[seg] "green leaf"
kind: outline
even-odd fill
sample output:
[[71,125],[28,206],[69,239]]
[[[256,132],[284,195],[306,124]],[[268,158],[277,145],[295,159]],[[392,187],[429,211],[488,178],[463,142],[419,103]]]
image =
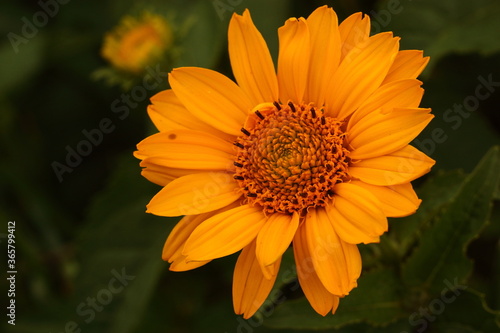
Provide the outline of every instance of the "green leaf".
[[465,255],[465,251],[469,242],[477,236],[489,220],[492,204],[492,199],[500,180],[500,147],[494,147],[488,152],[475,169],[463,182],[460,189],[456,195],[436,218],[434,224],[423,234],[419,245],[402,268],[403,281],[410,286],[422,286],[433,294],[440,292],[443,288],[444,281],[458,279],[459,283],[464,282],[472,268],[472,263]]
[[417,213],[403,218],[393,218],[389,220],[389,233],[382,235],[380,243],[372,244],[359,244],[358,247],[362,256],[364,269],[371,269],[387,265],[399,265],[402,260],[407,257],[420,238],[422,234],[430,225],[432,220],[458,191],[465,176],[463,172],[458,170],[452,171],[445,171],[441,170],[425,183],[416,189],[417,195],[422,201]]
[[387,236],[394,240],[397,245],[396,247],[399,253],[400,258],[404,256],[412,245],[420,238],[421,234],[443,207],[456,195],[465,176],[463,172],[457,170],[455,171],[441,171],[425,182],[424,185],[416,189],[418,196],[422,201],[417,213],[404,218],[392,219],[390,223],[390,232]]
[[349,324],[364,322],[373,325],[382,326],[390,323],[402,315],[402,310],[399,302],[398,289],[399,281],[397,275],[392,271],[388,269],[384,269],[366,273],[359,279],[357,288],[353,289],[350,295],[340,300],[339,307],[334,315],[329,315],[324,318],[316,313],[305,298],[297,300],[286,302],[277,307],[273,315],[266,320],[266,325],[275,328],[312,329],[337,329]]
[[451,295],[457,297],[444,305],[442,314],[438,314],[435,309],[433,315],[437,318],[435,324],[431,324],[434,332],[462,332],[487,333],[500,332],[500,311],[494,311],[487,305],[485,300],[484,295],[472,289],[469,288],[460,292],[456,295]]
[[378,23],[378,26],[387,26],[387,30],[391,30],[397,35],[402,37],[402,49],[423,49],[426,55],[430,55],[433,60],[430,65],[435,65],[440,57],[450,53],[464,53],[479,52],[483,54],[490,54],[500,51],[497,34],[500,29],[500,2],[493,0],[465,1],[459,0],[449,0],[436,2],[431,0],[421,0],[417,1],[411,1],[397,2],[401,4],[391,13],[389,4],[394,2],[386,2],[379,7],[378,16],[373,15],[372,20]]

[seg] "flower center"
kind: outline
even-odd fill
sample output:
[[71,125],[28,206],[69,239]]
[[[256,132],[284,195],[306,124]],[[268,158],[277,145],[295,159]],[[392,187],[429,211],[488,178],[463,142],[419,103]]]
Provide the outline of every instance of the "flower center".
[[335,118],[325,117],[322,109],[317,109],[312,105],[298,105],[290,102],[286,105],[281,105],[275,102],[272,106],[262,106],[251,115],[242,129],[243,135],[238,138],[235,144],[238,148],[235,164],[236,168],[235,178],[238,182],[249,204],[257,204],[263,207],[264,212],[269,213],[277,212],[290,214],[294,212],[302,213],[310,207],[323,207],[334,194],[332,190],[334,185],[345,180],[348,176],[347,171],[349,159],[348,155],[349,151],[344,147],[344,133],[341,127],[343,123]]

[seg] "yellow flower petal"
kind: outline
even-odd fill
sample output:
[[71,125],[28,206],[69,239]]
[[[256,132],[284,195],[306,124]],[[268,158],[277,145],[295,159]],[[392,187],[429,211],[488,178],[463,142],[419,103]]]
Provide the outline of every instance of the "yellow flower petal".
[[415,50],[403,50],[398,53],[395,59],[393,64],[390,69],[384,81],[384,84],[394,81],[404,79],[414,79],[418,77],[427,65],[430,59],[429,57],[423,57],[423,51]]
[[198,170],[232,170],[235,157],[232,145],[228,142],[220,138],[205,132],[201,132],[180,129],[166,132],[161,132],[148,137],[137,145],[139,155],[146,161],[153,163],[153,158],[155,164],[171,168]]
[[[180,128],[186,129],[189,126],[191,117],[195,124],[199,122],[196,118],[189,114],[189,112],[176,97],[172,90],[168,90],[162,91],[151,98],[152,104],[148,106],[147,111],[150,118],[156,127],[160,132]],[[183,119],[179,121],[178,119],[186,114],[188,122]],[[154,99],[160,99],[166,102],[154,103]],[[171,115],[172,113],[178,116],[174,118]]]
[[171,89],[162,91],[153,96],[151,99],[152,104],[148,106],[147,110],[149,116],[159,131],[163,132],[180,129],[188,129],[206,132],[219,137],[232,141],[234,137],[216,129],[200,120],[189,112],[179,100]]
[[354,162],[349,168],[349,174],[352,176],[370,184],[383,186],[407,183],[429,172],[435,161],[414,147],[407,145],[407,146],[390,154],[378,157],[366,159]]
[[361,258],[357,246],[353,244],[346,243],[337,235],[327,214],[323,208],[311,209],[307,215],[304,225],[310,255],[316,272],[324,287],[332,294],[342,296],[347,295],[356,285],[361,272]]
[[248,205],[237,207],[218,214],[201,223],[193,232],[186,243],[183,253],[190,260],[198,261],[218,258],[232,254],[240,250],[254,240],[265,222],[266,218],[259,207],[252,207]]
[[183,217],[172,230],[167,239],[164,245],[162,255],[162,259],[171,263],[169,269],[172,271],[184,271],[197,268],[209,262],[211,260],[194,262],[186,262],[186,256],[182,255],[182,251],[185,243],[195,228],[204,221],[217,213],[219,211],[215,211],[196,215],[191,215]]
[[307,19],[307,23],[310,34],[310,48],[309,71],[309,76],[305,93],[305,100],[310,101],[321,107],[324,103],[328,88],[333,75],[339,66],[341,51],[341,46],[337,15],[332,9],[326,6],[322,6],[315,10]]
[[337,310],[339,305],[340,299],[337,295],[331,295],[333,296],[332,305],[331,313],[334,314],[336,313],[336,309]]
[[212,211],[226,206],[237,200],[240,196],[237,190],[238,186],[235,180],[228,174],[220,172],[206,172],[187,175],[174,180],[164,187],[160,192],[155,195],[147,206],[147,212],[161,216],[175,216],[199,214]]
[[169,82],[175,94],[184,106],[197,118],[219,130],[232,135],[241,135],[240,129],[245,120],[248,113],[253,106],[246,94],[235,83],[225,76],[217,72],[206,69],[194,67],[184,67],[175,69],[169,74]]
[[212,217],[215,213],[215,211],[196,215],[191,215],[183,217],[176,225],[172,230],[169,235],[164,245],[162,253],[162,259],[165,261],[172,262],[181,255],[183,247],[186,241],[189,237],[195,228],[208,218]]
[[262,36],[253,23],[250,14],[247,8],[242,15],[233,14],[232,18],[229,25],[228,36],[228,47],[232,70],[239,86],[247,93],[254,105],[266,102],[278,101],[278,85],[274,65],[266,43]]
[[371,193],[367,190],[357,185],[350,183],[340,183],[335,186],[333,190],[335,194],[333,205],[327,206],[326,211],[339,237],[346,242],[351,244],[379,242],[379,236],[388,230],[388,224],[387,219],[381,210],[379,200]]
[[392,33],[382,33],[371,37],[364,43],[357,48],[351,51],[341,63],[337,71],[333,76],[326,100],[327,107],[326,111],[328,115],[342,119],[346,118],[360,106],[381,84],[396,56],[399,46],[399,38],[393,38]]
[[171,262],[169,269],[171,271],[179,272],[186,271],[198,268],[210,262],[212,260],[202,261],[193,261],[187,262],[185,256],[181,255]]
[[353,159],[365,159],[389,154],[406,146],[411,141],[424,129],[434,116],[428,112],[432,111],[428,109],[395,108],[392,112],[385,114],[380,111],[370,113],[354,124],[347,134],[347,139],[352,149],[350,156]]
[[150,181],[156,184],[161,186],[165,186],[172,181],[177,178],[190,174],[202,172],[205,170],[199,170],[179,169],[166,167],[161,165],[161,161],[155,161],[155,158],[147,158],[139,164],[143,169],[141,175]]
[[298,280],[303,291],[310,304],[316,312],[324,316],[331,311],[334,313],[339,303],[339,297],[330,293],[324,286],[317,275],[312,262],[305,230],[304,223],[299,226],[293,241],[293,248],[297,271]]
[[411,183],[407,183],[399,185],[385,186],[379,186],[373,185],[360,181],[353,181],[350,183],[363,187],[375,195],[380,202],[380,207],[387,217],[402,217],[410,215],[416,212],[421,202],[412,187]]
[[257,237],[256,250],[256,255],[266,277],[266,278],[270,278],[270,272],[266,268],[280,258],[290,244],[297,229],[299,222],[299,214],[295,213],[291,216],[286,214],[271,214],[268,219],[260,231]]
[[291,18],[286,21],[285,25],[278,29],[279,41],[278,72],[279,95],[282,102],[286,103],[291,100],[297,103],[302,102],[307,82],[309,59],[309,48],[310,38],[306,20],[303,18]]
[[239,203],[236,202],[218,210],[196,215],[185,216],[178,222],[169,235],[164,245],[162,255],[162,259],[171,263],[169,269],[172,271],[185,271],[200,267],[211,261],[212,260],[200,261],[186,261],[186,256],[181,253],[187,240],[193,231],[203,222],[209,218],[219,213],[239,206]]
[[[276,280],[277,273],[267,278],[263,274],[259,263],[255,254],[256,249],[255,240],[243,249],[238,258],[235,268],[233,278],[233,306],[236,314],[242,314],[245,319],[250,318],[259,308],[263,304],[270,292]],[[278,272],[281,260],[281,257],[273,263],[273,271]]]
[[421,87],[422,82],[415,79],[408,79],[404,80],[395,81],[385,84],[380,87],[369,97],[365,101],[354,113],[350,119],[347,131],[351,129],[353,125],[357,123],[361,119],[368,114],[376,110],[381,109],[383,114],[390,112],[397,107],[417,108],[422,98],[424,90]]
[[341,60],[353,49],[359,45],[365,43],[369,37],[370,31],[370,17],[359,12],[351,15],[342,22],[339,27],[339,31],[340,35],[342,48],[341,53]]
[[149,181],[153,183],[161,186],[165,186],[170,182],[176,178],[177,177],[172,177],[160,171],[150,168],[146,168],[142,170],[141,175],[147,179]]

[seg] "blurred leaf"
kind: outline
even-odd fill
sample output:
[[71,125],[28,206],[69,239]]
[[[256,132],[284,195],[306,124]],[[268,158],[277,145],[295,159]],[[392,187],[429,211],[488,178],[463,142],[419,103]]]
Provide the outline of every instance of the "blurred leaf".
[[435,219],[435,224],[422,235],[419,247],[415,251],[402,268],[402,275],[405,282],[412,286],[420,285],[428,288],[432,294],[440,292],[443,287],[443,281],[451,279],[458,279],[459,283],[463,282],[471,272],[472,262],[465,255],[466,247],[473,238],[477,237],[479,233],[488,222],[492,205],[492,198],[500,179],[500,147],[493,147],[486,155],[471,174],[466,178],[457,194]]
[[172,67],[193,66],[208,68],[214,68],[224,46],[227,36],[227,23],[219,18],[212,4],[212,1],[197,1],[193,3],[187,3],[184,1],[176,1],[172,3],[172,10],[177,10],[187,22],[185,23],[187,32],[180,41],[179,49],[179,54],[175,60]]
[[370,324],[380,326],[386,325],[395,320],[402,315],[402,310],[399,302],[398,289],[399,282],[398,278],[394,272],[388,269],[384,269],[366,273],[359,279],[357,288],[353,289],[350,295],[340,300],[339,307],[334,315],[329,315],[323,318],[315,312],[305,298],[294,301],[286,302],[276,308],[275,313],[266,321],[266,325],[275,328],[312,329],[326,329],[330,328],[337,329],[348,324],[366,322]]
[[13,89],[17,86],[27,81],[32,76],[42,63],[45,44],[45,39],[43,33],[36,34],[30,39],[24,37],[13,32],[9,32],[8,39],[10,43],[4,43],[0,45],[0,74],[0,92],[3,94]]
[[481,333],[487,333],[500,332],[500,311],[494,311],[485,303],[484,295],[469,288],[456,295],[457,298],[446,304],[443,313],[438,316],[435,324],[431,324],[432,328],[432,332],[447,333],[445,332],[454,333],[462,332]]
[[[162,246],[169,230],[174,224],[175,218],[159,218],[145,213],[145,205],[154,194],[152,185],[140,176],[140,169],[137,161],[129,155],[117,161],[118,167],[108,186],[94,201],[91,207],[88,220],[83,228],[78,242],[79,250],[82,256],[81,274],[75,285],[79,292],[77,297],[83,302],[89,297],[98,297],[99,293],[107,289],[113,291],[108,285],[118,275],[126,275],[130,277],[123,286],[123,293],[117,291],[109,305],[99,304],[106,309],[101,313],[95,313],[95,319],[91,319],[91,315],[82,315],[80,310],[79,322],[88,330],[95,332],[133,332],[140,322],[161,272],[166,265],[161,259]],[[83,307],[84,311],[90,311],[89,307]]]
[[[423,49],[426,55],[430,55],[433,59],[431,66],[436,64],[439,58],[450,53],[462,53],[479,52],[485,55],[500,51],[500,43],[498,43],[498,31],[500,31],[500,2],[493,0],[466,1],[458,0],[449,0],[437,2],[430,0],[406,1],[391,15],[387,9],[389,5],[387,1],[379,7],[379,19],[375,18],[379,25],[384,26],[388,25],[388,29],[394,31],[395,35],[404,37],[401,42],[404,49]],[[382,16],[382,10],[387,11],[387,18]]]

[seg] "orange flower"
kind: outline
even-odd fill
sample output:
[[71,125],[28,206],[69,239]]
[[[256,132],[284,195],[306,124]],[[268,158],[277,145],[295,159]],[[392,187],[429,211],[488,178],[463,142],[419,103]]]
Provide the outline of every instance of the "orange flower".
[[158,61],[165,51],[171,46],[173,38],[171,28],[165,19],[161,16],[146,11],[139,17],[128,16],[123,17],[118,26],[113,30],[105,35],[101,52],[102,56],[118,69],[134,73],[139,73],[144,70],[146,66]]
[[429,109],[418,108],[423,94],[422,83],[416,79],[428,62],[420,50],[399,51],[399,39],[386,32],[369,37],[370,19],[358,12],[339,24],[334,10],[325,6],[317,9],[307,18],[291,18],[278,30],[280,47],[277,74],[264,39],[253,24],[248,10],[241,15],[233,15],[229,28],[229,55],[237,84],[217,72],[196,67],[174,69],[168,77],[172,89],[155,95],[147,111],[160,132],[141,141],[135,156],[142,160],[143,176],[164,187],[147,205],[147,212],[162,216],[186,215],[175,227],[165,243],[163,258],[171,263],[170,269],[176,271],[189,270],[241,250],[234,272],[233,297],[235,312],[249,319],[264,302],[275,281],[283,253],[292,243],[300,285],[313,308],[322,315],[336,310],[340,299],[356,287],[361,270],[361,259],[356,244],[378,242],[380,237],[388,228],[387,217],[400,217],[414,213],[420,204],[410,182],[428,172],[435,162],[409,144],[433,118]]

